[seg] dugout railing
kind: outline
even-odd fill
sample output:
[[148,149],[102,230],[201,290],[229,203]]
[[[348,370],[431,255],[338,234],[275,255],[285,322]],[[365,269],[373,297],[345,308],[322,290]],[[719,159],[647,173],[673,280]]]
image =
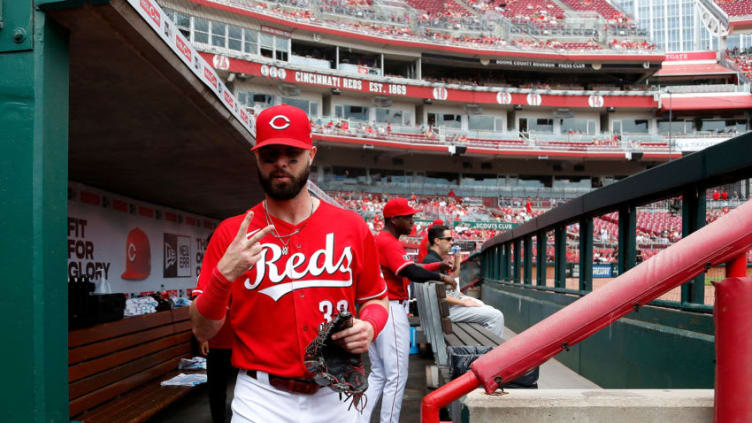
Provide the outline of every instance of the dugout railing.
[[[748,153],[752,135],[747,134],[675,161],[664,164],[570,201],[485,243],[481,255],[481,274],[484,280],[535,290],[547,290],[582,297],[476,361],[469,372],[425,397],[422,406],[422,422],[438,422],[438,409],[481,385],[490,393],[503,383],[578,343],[632,311],[649,304],[702,312],[712,312],[712,307],[704,304],[704,271],[711,266],[726,265],[726,276],[745,276],[747,272],[746,253],[752,245],[752,202],[748,202],[705,229],[705,193],[708,188],[752,177],[752,158]],[[682,195],[683,239],[636,268],[636,206]],[[618,266],[620,276],[593,293],[592,275],[593,217],[618,210],[619,245]],[[573,223],[580,223],[580,264],[579,289],[566,289],[566,226]],[[537,285],[532,285],[532,236],[537,240],[537,263],[545,263],[546,235],[550,230],[555,233],[554,287],[546,287],[545,266],[538,266]],[[662,294],[681,284],[681,301],[656,301]]]
[[[482,279],[521,287],[581,296],[593,291],[593,218],[612,212],[618,212],[618,275],[623,274],[636,265],[637,207],[681,195],[682,237],[685,237],[706,225],[706,192],[710,188],[752,177],[752,158],[749,153],[752,134],[746,134],[675,161],[666,163],[569,201],[544,214],[495,237],[484,244],[480,256]],[[710,313],[713,307],[704,304],[705,281],[701,275],[682,285],[680,301],[653,300],[653,305]],[[566,227],[575,223],[579,224],[579,289],[567,289],[566,284]],[[546,263],[546,239],[549,232],[554,232],[554,287],[546,286],[546,266],[534,266],[538,263]],[[533,257],[533,236],[536,242],[536,256]],[[537,273],[533,284],[533,266]]]

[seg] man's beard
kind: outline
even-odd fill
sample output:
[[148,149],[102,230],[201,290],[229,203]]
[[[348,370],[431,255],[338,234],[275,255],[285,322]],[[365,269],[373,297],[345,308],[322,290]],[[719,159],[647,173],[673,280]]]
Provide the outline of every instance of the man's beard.
[[[267,195],[274,200],[279,201],[285,201],[290,200],[297,196],[306,185],[310,174],[310,165],[307,165],[305,169],[299,177],[297,177],[290,173],[282,170],[276,170],[271,172],[268,177],[264,177],[259,168],[257,168],[258,175],[262,188]],[[283,183],[272,183],[273,176],[277,176],[283,174],[291,179]]]

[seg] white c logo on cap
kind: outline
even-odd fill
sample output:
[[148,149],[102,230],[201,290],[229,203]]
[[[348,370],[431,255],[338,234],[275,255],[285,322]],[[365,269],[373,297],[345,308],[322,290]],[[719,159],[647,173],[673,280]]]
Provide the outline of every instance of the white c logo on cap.
[[[289,127],[290,125],[290,119],[287,117],[283,115],[276,115],[269,121],[269,125],[273,128],[279,130],[285,129]],[[281,124],[282,125],[275,123],[279,118],[285,122]]]
[[132,243],[131,242],[128,246],[127,252],[128,254],[128,258],[130,262],[134,262],[136,257],[136,248],[134,244]]

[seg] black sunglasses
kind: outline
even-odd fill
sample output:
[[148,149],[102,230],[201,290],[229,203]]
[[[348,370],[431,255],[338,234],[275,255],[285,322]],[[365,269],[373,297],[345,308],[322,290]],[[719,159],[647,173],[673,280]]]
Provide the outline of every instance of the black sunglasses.
[[453,237],[449,236],[447,237],[436,237],[439,239],[452,241],[453,239]]

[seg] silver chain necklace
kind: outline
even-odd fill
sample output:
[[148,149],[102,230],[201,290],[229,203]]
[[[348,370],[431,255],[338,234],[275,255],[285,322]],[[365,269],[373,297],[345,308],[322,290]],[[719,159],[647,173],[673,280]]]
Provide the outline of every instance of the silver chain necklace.
[[291,237],[297,234],[305,227],[312,216],[314,209],[314,205],[313,198],[311,198],[311,210],[309,216],[305,221],[303,225],[294,231],[289,234],[285,235],[280,235],[276,227],[270,217],[270,213],[268,211],[266,200],[264,200],[263,204],[265,212],[265,216],[267,225],[271,225],[273,229],[272,235],[276,238],[279,239],[283,246],[281,251],[282,255],[287,255],[289,251],[288,247]]

